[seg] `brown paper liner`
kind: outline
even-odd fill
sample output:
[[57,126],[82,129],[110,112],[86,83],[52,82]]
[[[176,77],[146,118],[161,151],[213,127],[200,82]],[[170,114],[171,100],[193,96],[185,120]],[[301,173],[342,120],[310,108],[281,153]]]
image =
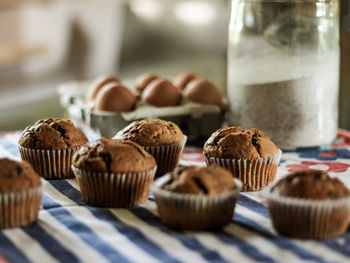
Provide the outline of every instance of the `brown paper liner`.
[[289,237],[303,239],[323,239],[332,238],[340,235],[345,232],[350,220],[350,197],[334,200],[311,200],[288,197],[285,197],[275,193],[270,192],[271,186],[262,193],[266,199],[270,216],[272,221],[273,226],[279,234]]
[[282,155],[282,151],[280,149],[277,154],[271,157],[259,158],[255,161],[251,161],[246,159],[228,159],[212,157],[205,157],[205,159],[207,166],[219,166],[224,168],[232,172],[235,177],[242,181],[243,185],[242,192],[251,191],[257,191],[262,189],[272,182],[276,177],[277,169]]
[[27,225],[33,222],[37,219],[42,197],[42,186],[40,186],[32,189],[19,192],[11,193],[0,193],[0,228],[13,228]]
[[165,175],[152,184],[151,189],[155,196],[155,199],[160,218],[163,224],[172,228],[187,230],[200,230],[221,228],[231,222],[234,213],[234,209],[237,201],[242,184],[238,179],[234,179],[238,187],[231,191],[221,194],[210,196],[201,196],[190,194],[182,194],[172,192],[162,189],[162,185],[170,179],[170,175]]
[[184,140],[180,142],[175,144],[155,146],[143,146],[143,148],[155,158],[158,167],[156,172],[156,176],[160,176],[165,174],[171,171],[175,170],[179,163],[181,154],[184,148],[187,139],[186,135],[184,139]]
[[146,202],[150,193],[150,186],[153,181],[156,169],[155,167],[148,171],[143,172],[121,173],[104,173],[85,171],[77,168],[73,166],[72,168],[77,179],[83,199],[85,203],[92,206],[117,208],[126,207],[132,207]]
[[18,146],[22,160],[29,162],[37,173],[41,176],[46,179],[66,179],[74,177],[71,167],[71,163],[74,153],[79,150],[80,147],[64,149],[60,150],[45,150],[31,149],[23,147],[19,145]]

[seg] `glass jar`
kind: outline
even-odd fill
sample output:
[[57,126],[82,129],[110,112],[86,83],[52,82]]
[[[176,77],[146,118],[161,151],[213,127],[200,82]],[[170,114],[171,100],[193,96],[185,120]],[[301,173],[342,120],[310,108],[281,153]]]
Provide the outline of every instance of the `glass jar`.
[[295,149],[301,147],[312,147],[330,144],[336,137],[338,124],[339,58],[339,35],[338,12],[339,5],[337,0],[231,0],[231,15],[229,27],[228,62],[228,75],[227,96],[230,106],[229,119],[232,125],[239,125],[245,128],[256,128],[265,132],[281,149]]

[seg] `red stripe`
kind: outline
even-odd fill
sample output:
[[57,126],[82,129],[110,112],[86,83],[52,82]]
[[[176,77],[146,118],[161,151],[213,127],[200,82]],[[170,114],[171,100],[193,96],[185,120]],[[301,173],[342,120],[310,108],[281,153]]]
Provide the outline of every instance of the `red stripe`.
[[0,253],[0,263],[9,263],[9,261],[7,261]]

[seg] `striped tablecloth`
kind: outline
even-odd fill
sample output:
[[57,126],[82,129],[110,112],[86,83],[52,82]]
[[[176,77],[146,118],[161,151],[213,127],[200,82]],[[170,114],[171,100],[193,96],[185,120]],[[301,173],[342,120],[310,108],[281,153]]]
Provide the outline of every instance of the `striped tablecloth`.
[[[290,262],[350,262],[350,230],[339,238],[323,241],[303,241],[283,238],[274,232],[266,208],[258,193],[241,194],[231,224],[218,231],[198,232],[187,232],[175,231],[162,225],[157,214],[156,205],[152,198],[142,206],[129,209],[106,209],[87,206],[83,203],[77,183],[73,179],[47,181],[45,185],[45,193],[37,222],[25,227],[0,231],[0,262],[140,262]],[[288,172],[307,167],[325,170],[338,177],[350,187],[350,132],[339,131],[339,135],[334,145],[322,151],[296,152],[284,153],[278,172],[279,178]],[[8,157],[20,159],[16,145],[20,133],[0,134],[0,157]],[[182,165],[205,165],[200,149],[186,148],[181,161]]]

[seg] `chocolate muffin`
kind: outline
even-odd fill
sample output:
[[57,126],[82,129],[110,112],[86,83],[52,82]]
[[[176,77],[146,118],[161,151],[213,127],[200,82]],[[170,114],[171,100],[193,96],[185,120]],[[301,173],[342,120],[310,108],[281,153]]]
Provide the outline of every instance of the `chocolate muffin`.
[[303,170],[295,172],[289,175],[283,179],[277,182],[271,190],[272,193],[276,193],[282,196],[314,200],[335,200],[340,198],[349,197],[350,193],[349,189],[337,178],[332,178],[326,173],[322,171],[309,169],[310,170]]
[[332,178],[324,172],[316,170],[302,170],[288,175],[281,179],[270,188],[265,194],[271,219],[274,227],[279,234],[293,238],[308,239],[319,239],[332,238],[340,235],[346,231],[350,218],[350,192],[342,182],[336,178]]
[[102,137],[91,146],[84,146],[73,156],[73,165],[77,168],[93,172],[125,173],[132,172],[141,172],[150,170],[154,168],[156,164],[153,156],[146,152],[141,146],[134,142],[126,140],[111,139]]
[[31,149],[46,150],[56,150],[79,147],[87,143],[88,140],[84,133],[77,128],[75,126],[72,121],[63,119],[53,119],[43,119],[38,121],[32,126],[27,127],[22,134],[19,140],[19,145],[23,147]]
[[276,175],[277,169],[281,155],[281,151],[276,146],[263,132],[256,129],[245,130],[240,127],[229,127],[220,129],[212,134],[210,138],[205,143],[203,152],[208,166],[221,166],[231,171],[235,177],[239,178],[244,184],[243,191],[253,191],[260,190],[274,180]]
[[19,145],[18,145],[22,160],[28,161],[39,175],[47,179],[63,179],[73,177],[73,174],[71,170],[71,161],[73,153],[79,148],[89,142],[88,139],[70,120],[58,119],[49,119],[44,119],[37,122],[32,126],[26,128],[19,139]]
[[241,159],[256,160],[260,158],[270,157],[275,155],[278,153],[278,149],[274,143],[268,138],[268,136],[261,131],[254,129],[245,130],[240,127],[229,127],[220,129],[211,135],[211,136],[206,142],[204,148],[204,152],[205,156],[229,159]]
[[162,175],[175,169],[179,162],[180,156],[185,145],[186,139],[179,127],[175,123],[158,119],[145,119],[147,120],[136,121],[132,123],[119,132],[115,137],[116,138],[134,141],[144,147],[144,149],[153,155],[157,163],[157,175]]
[[149,187],[153,180],[156,168],[156,163],[152,155],[147,152],[139,145],[131,141],[100,138],[91,146],[84,146],[74,155],[73,162],[73,169],[80,187],[83,199],[88,205],[107,207],[131,207],[142,203],[146,201],[150,192]]
[[42,196],[42,191],[40,178],[27,162],[20,162],[6,158],[0,158],[0,212],[0,228],[10,228],[28,225],[36,220],[37,218]]
[[224,169],[219,167],[197,167],[193,166],[191,167],[187,167],[181,168],[175,173],[171,173],[169,182],[165,185],[164,185],[163,189],[173,192],[188,194],[205,195],[213,195],[223,193],[232,190],[236,188],[235,182],[232,177],[231,173]]
[[155,196],[159,214],[162,221],[167,226],[180,229],[195,230],[201,230],[219,228],[231,222],[233,215],[234,209],[242,184],[238,179],[234,179],[228,170],[218,167],[196,167],[192,166],[179,169],[160,178],[152,185],[152,190]]
[[20,192],[28,189],[35,188],[41,186],[40,178],[30,165],[26,161],[20,162],[6,158],[0,158],[0,193],[5,193]]

